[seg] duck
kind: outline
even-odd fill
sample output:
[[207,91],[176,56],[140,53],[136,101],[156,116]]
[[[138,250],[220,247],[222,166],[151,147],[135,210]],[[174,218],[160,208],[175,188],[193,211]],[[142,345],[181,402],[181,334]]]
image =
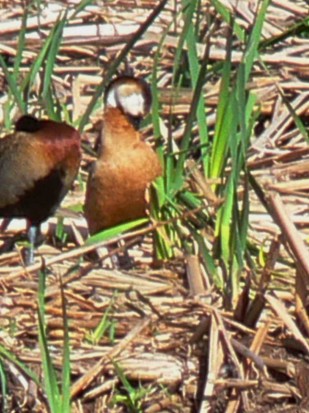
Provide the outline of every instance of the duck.
[[71,187],[77,175],[81,159],[81,137],[79,132],[68,124],[47,119],[39,119],[31,115],[23,115],[16,121],[14,132],[0,139],[0,217],[5,219],[24,218],[28,221],[28,235],[30,246],[26,259],[26,265],[34,263],[34,246],[40,233],[40,225],[53,214]]
[[84,208],[85,217],[87,221],[90,235],[92,235],[115,226],[147,216],[146,190],[155,179],[162,175],[162,166],[158,155],[153,148],[144,141],[142,135],[138,129],[141,121],[149,113],[151,106],[151,94],[149,86],[143,79],[130,76],[121,76],[116,78],[107,86],[104,99],[105,103],[101,132],[99,136],[98,153],[97,159],[92,166],[88,178]]

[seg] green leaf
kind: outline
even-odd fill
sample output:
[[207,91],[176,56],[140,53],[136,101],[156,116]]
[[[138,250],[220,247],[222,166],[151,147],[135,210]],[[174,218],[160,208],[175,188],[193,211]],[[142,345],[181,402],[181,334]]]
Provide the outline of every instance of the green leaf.
[[124,232],[125,232],[142,225],[150,221],[146,218],[142,218],[137,220],[122,224],[115,226],[114,227],[100,232],[88,238],[86,242],[85,241],[85,245],[90,245],[108,240],[117,236]]

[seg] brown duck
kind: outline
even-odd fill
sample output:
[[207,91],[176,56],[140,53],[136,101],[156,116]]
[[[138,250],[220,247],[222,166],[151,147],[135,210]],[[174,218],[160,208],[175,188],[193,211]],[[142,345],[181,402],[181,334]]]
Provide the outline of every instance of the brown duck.
[[126,76],[118,78],[111,82],[106,91],[105,98],[105,107],[98,159],[94,164],[88,180],[85,204],[85,215],[88,222],[90,235],[119,224],[140,218],[145,216],[147,206],[145,196],[146,189],[153,180],[162,174],[162,168],[156,152],[146,143],[142,139],[141,135],[136,128],[139,122],[149,111],[151,103],[151,95],[148,85],[140,79]]

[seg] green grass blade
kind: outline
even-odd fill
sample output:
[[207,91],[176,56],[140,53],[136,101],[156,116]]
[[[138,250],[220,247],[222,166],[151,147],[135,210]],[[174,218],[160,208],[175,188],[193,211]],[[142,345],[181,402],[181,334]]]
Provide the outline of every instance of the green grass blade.
[[49,34],[40,52],[30,68],[29,72],[22,83],[21,89],[25,92],[25,99],[27,102],[30,98],[30,94],[35,81],[35,78],[41,69],[42,67],[52,40],[55,28],[49,33]]
[[2,410],[4,413],[7,411],[7,407],[8,387],[8,381],[7,379],[4,365],[1,359],[0,360],[0,374],[1,392]]
[[273,46],[284,41],[286,39],[292,36],[295,37],[295,36],[299,36],[303,33],[308,35],[309,25],[309,17],[308,17],[298,22],[285,30],[278,35],[268,38],[264,40],[259,43],[259,50],[261,51],[271,46]]
[[56,24],[54,28],[51,42],[50,42],[46,58],[44,70],[44,78],[43,83],[42,98],[45,103],[49,117],[54,120],[60,120],[56,113],[54,109],[55,103],[53,98],[54,94],[51,86],[52,78],[56,61],[57,56],[60,46],[62,40],[62,36],[64,27],[67,22],[67,13],[65,13],[63,17]]
[[[199,79],[200,71],[200,64],[196,46],[197,42],[197,37],[195,31],[196,31],[192,22],[193,14],[194,10],[199,16],[199,10],[197,6],[199,2],[197,1],[195,5],[193,1],[190,1],[191,6],[192,10],[192,14],[187,11],[185,18],[185,27],[188,23],[188,29],[185,41],[186,41],[188,52],[188,57],[190,73],[190,76],[192,83],[193,88],[196,90]],[[199,138],[202,145],[208,144],[208,129],[206,121],[205,110],[205,104],[203,95],[201,87],[201,92],[198,100],[196,114],[197,121],[199,133]],[[208,45],[205,45],[205,50],[203,62],[204,69],[204,73],[202,79],[204,84],[204,79],[206,75],[206,71],[208,63],[209,50]],[[202,157],[204,171],[207,171],[208,165],[207,153],[204,153],[204,157]],[[192,5],[196,6],[193,9]],[[183,0],[183,4],[185,1]],[[201,70],[203,70],[202,66]]]
[[[10,91],[14,97],[15,100],[19,108],[22,113],[27,113],[27,100],[24,100],[23,95],[21,89],[19,85],[20,68],[22,59],[22,55],[25,48],[25,37],[27,25],[28,12],[28,8],[25,6],[24,12],[22,16],[21,26],[18,39],[18,45],[16,55],[14,61],[13,73],[10,72],[2,56],[0,54],[0,63],[9,86]],[[6,122],[6,126],[11,127],[10,122]],[[10,109],[9,112],[9,118],[10,116]]]
[[257,56],[262,30],[270,0],[263,0],[259,6],[259,10],[256,12],[255,17],[256,16],[252,31],[248,40],[248,45],[245,52],[243,60],[245,67],[245,82],[247,82],[252,69],[253,63]]
[[90,245],[108,240],[117,236],[124,232],[125,232],[149,222],[150,221],[146,218],[142,218],[137,220],[123,224],[118,225],[106,230],[100,232],[88,238],[85,244],[86,245]]
[[[299,116],[296,111],[291,104],[289,100],[278,84],[276,84],[278,92],[288,110],[294,121],[297,127],[305,140],[309,143],[309,132]],[[260,62],[263,67],[263,68],[271,77],[270,71],[264,62],[260,60]]]
[[1,393],[2,408],[2,412],[7,412],[7,408],[8,402],[7,404],[8,390],[8,382],[5,370],[5,367],[1,359],[0,360],[0,373]]
[[93,344],[97,345],[106,332],[110,329],[113,323],[110,319],[110,315],[113,308],[116,296],[117,293],[114,293],[112,298],[101,319],[101,320],[95,330],[90,333],[89,335],[89,339]]
[[45,323],[45,304],[44,300],[45,288],[45,275],[41,270],[39,278],[38,312],[39,334],[39,341],[41,352],[45,389],[51,413],[61,413],[60,407],[61,405],[60,393],[57,381],[56,373],[52,363],[50,352],[48,347]]
[[[242,203],[238,198],[237,192],[242,172],[246,172],[246,157],[255,117],[253,110],[257,98],[246,91],[249,78],[254,62],[258,57],[258,46],[269,0],[264,0],[257,11],[253,28],[247,42],[242,61],[237,69],[235,83],[231,83],[231,43],[227,41],[227,59],[224,65],[217,115],[217,120],[211,162],[211,173],[213,177],[222,176],[229,154],[230,174],[224,188],[224,202],[217,216],[215,234],[219,241],[220,249],[219,253],[225,262],[229,274],[227,286],[232,302],[236,296],[239,288],[239,276],[244,265],[244,261],[247,244],[247,239],[249,207],[248,187],[246,183],[246,174],[244,179],[245,185]],[[233,31],[236,26],[232,25]]]
[[224,207],[220,209],[218,218],[220,239],[221,241],[221,255],[226,263],[230,263],[230,259],[233,252],[230,247],[231,247],[231,241],[232,231],[231,224],[232,214],[234,203],[234,192],[235,188],[233,179],[230,175],[226,187],[225,196]]
[[210,177],[215,178],[220,177],[225,163],[228,150],[228,141],[234,136],[236,129],[236,122],[232,120],[234,119],[232,114],[233,107],[230,100],[230,90],[231,68],[232,35],[232,31],[230,31],[227,36],[226,45],[226,57],[223,69],[219,97],[219,101],[217,109],[216,122],[210,164]]
[[23,373],[24,374],[32,380],[33,380],[36,385],[40,387],[40,381],[37,375],[22,362],[17,358],[15,354],[12,353],[8,350],[1,344],[0,345],[0,356],[8,360],[19,368]]
[[[164,205],[166,204],[166,194],[163,177],[160,177],[154,182],[150,189],[151,199],[150,211],[150,215],[156,223],[162,220],[162,219],[166,219],[166,216],[162,213]],[[154,237],[155,253],[156,257],[160,260],[165,260],[173,256],[173,252],[171,243],[168,234],[173,229],[163,226],[158,226],[154,232]]]
[[61,308],[62,306],[63,333],[64,331],[63,350],[62,378],[62,395],[61,412],[65,413],[69,413],[70,411],[71,398],[70,391],[71,380],[70,379],[71,375],[70,358],[70,348],[69,333],[68,318],[66,308],[66,299],[64,294],[64,290],[60,277]]
[[46,95],[51,83],[51,79],[53,72],[57,56],[60,46],[62,39],[62,35],[64,27],[67,22],[67,13],[65,13],[62,19],[56,23],[53,32],[52,39],[50,43],[46,63],[44,78],[43,92],[43,97]]
[[0,65],[2,68],[6,79],[8,83],[9,88],[13,95],[19,108],[22,113],[26,113],[26,109],[27,107],[26,102],[24,99],[17,82],[15,76],[9,72],[8,68],[2,56],[0,54]]
[[[152,74],[151,79],[151,88],[152,100],[151,115],[155,140],[158,141],[162,136],[160,122],[160,107],[159,102],[158,79],[158,69],[160,60],[160,56],[164,43],[164,41],[172,23],[171,22],[162,35],[159,43],[158,44],[156,52],[154,58]],[[157,149],[162,165],[164,165],[163,145],[159,145]]]
[[204,84],[208,61],[208,57],[205,53],[200,69],[192,100],[189,113],[187,118],[184,132],[180,148],[180,154],[178,159],[175,173],[174,178],[174,183],[172,193],[175,193],[180,190],[183,185],[184,175],[185,177],[184,168],[184,164],[188,156],[192,133],[191,133],[194,121],[196,117],[196,111],[200,101]]
[[[244,254],[245,251],[247,246],[247,237],[249,225],[249,212],[250,207],[249,190],[248,179],[246,174],[244,182],[244,190],[242,202],[242,209],[240,213],[239,220],[238,229],[239,227],[239,242],[241,254]],[[243,257],[243,256],[238,258],[239,262]]]
[[186,122],[185,129],[180,147],[179,156],[174,174],[173,175],[171,185],[171,192],[175,194],[178,192],[183,185],[185,175],[184,168],[184,164],[189,154],[189,149],[192,136],[192,131],[193,123],[198,115],[199,131],[201,135],[201,140],[203,141],[207,140],[207,129],[204,111],[204,102],[202,93],[208,61],[205,54],[201,67],[199,63],[196,48],[196,39],[194,31],[193,14],[196,8],[196,1],[188,2],[183,0],[184,26],[178,47],[178,51],[185,41],[188,48],[188,55],[190,71],[194,93],[189,112]]
[[205,240],[205,238],[197,231],[192,231],[193,233],[194,239],[197,241],[199,249],[199,253],[203,262],[207,274],[208,274],[209,278],[219,290],[223,290],[224,285],[224,281],[221,276],[218,272],[213,258],[209,250],[206,245]]
[[19,72],[21,64],[23,51],[25,50],[25,38],[27,26],[28,11],[28,7],[25,7],[24,10],[22,17],[21,26],[18,38],[18,43],[17,52],[14,61],[14,67],[13,71],[14,77],[17,83],[18,83]]
[[[154,137],[157,143],[162,136],[161,130],[160,119],[159,91],[158,90],[158,76],[157,74],[160,61],[160,57],[166,36],[173,22],[171,22],[162,35],[155,54],[154,58],[154,62],[151,81],[152,101],[152,107],[151,111],[153,127],[154,131]],[[164,183],[160,189],[165,192],[169,188],[171,183],[174,166],[174,157],[164,156],[163,151],[163,144],[159,145],[157,150],[163,167],[164,167]]]
[[[229,11],[220,1],[216,0],[211,0],[212,5],[214,6],[216,10],[227,24],[230,24],[231,20],[231,15]],[[239,40],[243,42],[245,41],[245,35],[246,37],[245,31],[242,27],[235,22],[234,21],[234,26],[233,31]]]

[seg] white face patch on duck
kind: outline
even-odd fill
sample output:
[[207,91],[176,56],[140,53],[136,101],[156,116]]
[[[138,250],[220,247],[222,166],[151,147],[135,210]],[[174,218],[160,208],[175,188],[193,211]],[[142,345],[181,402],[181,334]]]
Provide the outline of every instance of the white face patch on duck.
[[146,111],[145,104],[145,98],[140,92],[128,94],[127,95],[119,93],[119,91],[115,89],[111,89],[108,94],[106,102],[106,106],[115,108],[117,107],[121,109],[124,113],[133,117],[140,117],[144,116]]
[[131,93],[133,94],[126,95],[122,95],[118,96],[118,99],[119,105],[125,113],[133,117],[140,117],[144,116],[146,111],[145,108],[145,101],[144,96],[140,93]]

